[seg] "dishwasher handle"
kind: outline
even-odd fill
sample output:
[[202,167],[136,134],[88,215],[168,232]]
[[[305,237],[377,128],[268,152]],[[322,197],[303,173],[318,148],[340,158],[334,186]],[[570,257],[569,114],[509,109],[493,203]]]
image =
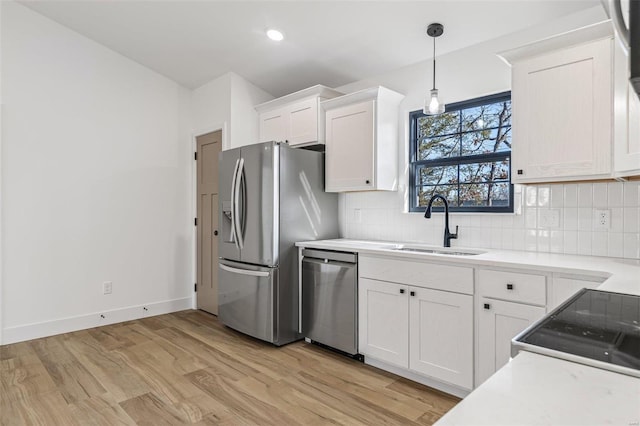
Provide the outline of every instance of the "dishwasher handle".
[[357,263],[357,254],[349,252],[341,252],[325,250],[307,249],[303,249],[302,254],[303,258],[307,259],[309,258],[322,260],[326,263],[333,261],[348,263],[353,264]]

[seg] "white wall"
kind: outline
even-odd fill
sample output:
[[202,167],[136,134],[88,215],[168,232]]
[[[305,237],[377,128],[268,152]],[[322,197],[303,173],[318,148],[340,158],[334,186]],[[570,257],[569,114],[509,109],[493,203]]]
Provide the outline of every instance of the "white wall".
[[[612,183],[608,184],[580,184],[532,186],[524,188],[517,186],[522,214],[452,214],[452,225],[460,225],[460,238],[451,242],[456,246],[479,247],[635,258],[640,258],[638,183]],[[411,241],[438,245],[442,244],[443,222],[440,214],[435,214],[433,219],[425,220],[420,213],[407,213],[408,155],[408,113],[421,108],[431,86],[431,60],[337,88],[346,93],[378,85],[383,85],[406,95],[400,106],[398,146],[400,188],[398,192],[367,192],[343,194],[340,198],[340,222],[342,235],[346,238]],[[503,91],[510,90],[510,69],[495,53],[605,19],[603,10],[599,6],[552,22],[442,56],[437,58],[437,85],[444,103],[461,101]],[[593,216],[595,208],[609,208],[612,213],[612,224],[609,230],[602,231],[593,227]],[[557,209],[561,219],[559,227],[551,228],[542,227],[538,217],[550,208]],[[425,39],[425,49],[430,47]],[[581,194],[579,200],[574,194]]]
[[[191,268],[190,157],[189,93],[174,82],[16,3],[2,1],[2,168],[2,309],[3,343],[143,316],[143,304],[153,313],[190,307],[192,292]],[[102,281],[113,281],[113,295],[102,295]]]
[[259,125],[258,114],[255,109],[255,105],[274,99],[272,95],[249,82],[235,73],[231,73],[231,119],[230,146],[235,147],[257,143],[259,139]]
[[198,135],[219,129],[223,129],[223,149],[233,148],[258,142],[258,115],[253,106],[272,99],[274,97],[233,72],[230,72],[207,83],[193,91],[191,97],[191,104],[194,134]]

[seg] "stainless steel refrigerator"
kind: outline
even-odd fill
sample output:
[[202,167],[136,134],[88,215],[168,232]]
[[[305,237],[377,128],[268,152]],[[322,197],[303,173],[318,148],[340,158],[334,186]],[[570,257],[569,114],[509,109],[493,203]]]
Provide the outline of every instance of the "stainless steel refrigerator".
[[338,209],[337,194],[324,193],[324,153],[291,147],[273,141],[234,149],[221,152],[219,160],[220,186],[219,216],[221,236],[219,240],[219,319],[226,325],[241,332],[277,345],[282,345],[302,338],[299,328],[300,299],[298,282],[299,272],[297,249],[293,244],[298,241],[333,238],[338,237]]

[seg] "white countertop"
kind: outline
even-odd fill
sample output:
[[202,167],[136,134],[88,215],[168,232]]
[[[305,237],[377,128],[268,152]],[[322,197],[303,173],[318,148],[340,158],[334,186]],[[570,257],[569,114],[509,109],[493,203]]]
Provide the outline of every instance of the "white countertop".
[[[613,424],[636,426],[640,425],[640,379],[568,361],[527,352],[520,352],[515,358],[486,381],[436,423],[440,425],[595,425]],[[457,256],[420,253],[392,250],[396,246],[422,247],[411,243],[338,239],[296,243],[300,247],[350,251],[366,254],[380,255],[481,266],[510,267],[599,278],[605,280],[597,289],[609,291],[640,295],[640,261],[614,258],[486,249],[468,249],[485,253],[469,256]],[[453,247],[459,251],[465,248]]]
[[584,365],[527,352],[521,352],[518,356],[497,372],[437,422],[436,425],[514,425],[518,424],[537,425],[638,425],[640,421],[640,379]]
[[640,294],[640,260],[615,258],[518,251],[454,247],[450,249],[457,250],[482,251],[482,254],[467,256],[457,256],[411,252],[394,250],[395,246],[442,248],[411,243],[384,241],[368,241],[345,239],[335,239],[333,240],[308,241],[295,243],[299,247],[350,251],[366,254],[373,254],[414,259],[419,260],[483,266],[508,267],[520,268],[536,271],[552,272],[584,276],[589,276],[606,280],[597,288],[602,290],[632,294]]

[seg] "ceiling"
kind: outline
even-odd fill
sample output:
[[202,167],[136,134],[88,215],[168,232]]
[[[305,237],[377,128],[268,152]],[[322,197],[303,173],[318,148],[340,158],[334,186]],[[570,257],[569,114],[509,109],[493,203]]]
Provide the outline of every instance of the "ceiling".
[[[319,83],[336,87],[428,59],[432,56],[432,43],[424,31],[430,22],[444,23],[445,33],[437,41],[438,54],[454,51],[599,4],[599,0],[531,0],[463,1],[457,0],[403,1],[153,1],[47,1],[21,1],[24,5],[190,88],[195,88],[230,71],[235,72],[273,95],[278,96]],[[271,26],[285,32],[285,40],[278,43],[265,38],[265,30]]]

